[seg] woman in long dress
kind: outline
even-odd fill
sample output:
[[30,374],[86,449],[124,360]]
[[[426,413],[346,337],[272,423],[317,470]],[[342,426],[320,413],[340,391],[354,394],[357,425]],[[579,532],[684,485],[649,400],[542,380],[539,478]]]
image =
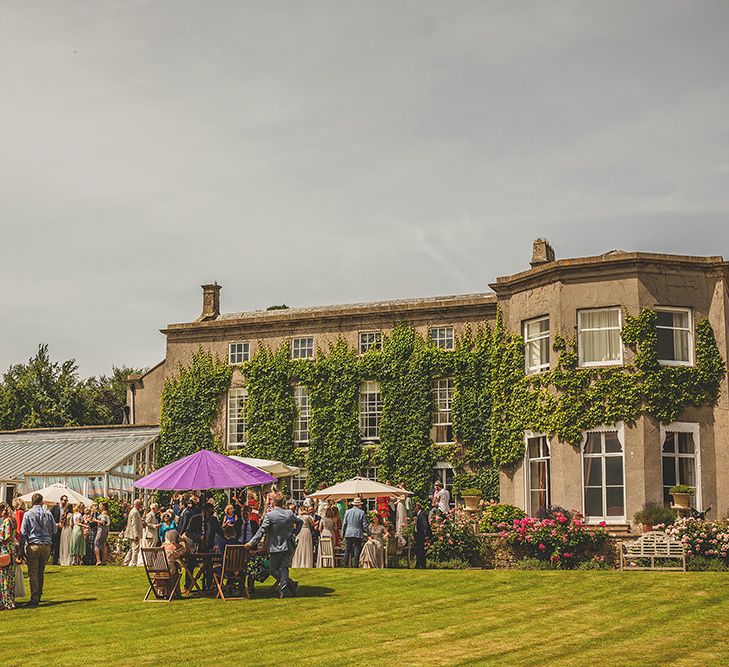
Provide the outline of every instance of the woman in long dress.
[[375,514],[369,529],[369,536],[362,550],[360,558],[360,567],[365,568],[384,568],[384,542],[386,531],[379,516]]
[[[335,533],[336,529],[335,514],[338,518],[338,513],[336,507],[328,505],[320,522],[320,545],[322,539],[329,538],[332,542],[332,550],[335,545]],[[323,567],[322,560],[321,548],[320,548],[317,555],[316,567]]]
[[84,512],[85,510],[83,503],[78,503],[74,508],[74,512],[72,516],[72,528],[70,544],[70,554],[73,565],[81,565],[86,552],[86,542],[84,534],[85,518]]
[[407,496],[403,494],[397,496],[397,499],[395,511],[395,534],[402,537],[403,530],[407,522],[407,508],[406,504],[407,500]]
[[63,510],[60,518],[61,530],[59,548],[59,565],[64,566],[69,566],[72,564],[71,553],[71,538],[73,526],[73,516],[72,507],[69,502]]
[[303,524],[296,539],[297,546],[295,550],[291,567],[294,568],[313,568],[314,564],[313,539],[313,520],[307,509],[302,509],[303,513],[301,517]]
[[0,609],[15,609],[16,569],[16,550],[17,542],[14,521],[11,515],[10,508],[4,503],[0,503],[0,556],[6,557],[8,564],[0,568]]

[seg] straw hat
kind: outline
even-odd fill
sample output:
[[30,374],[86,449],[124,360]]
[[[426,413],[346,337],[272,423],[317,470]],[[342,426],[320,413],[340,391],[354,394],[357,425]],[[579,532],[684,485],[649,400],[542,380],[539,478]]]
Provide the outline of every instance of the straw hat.
[[362,505],[362,501],[360,497],[356,497],[352,502],[352,505],[358,507]]

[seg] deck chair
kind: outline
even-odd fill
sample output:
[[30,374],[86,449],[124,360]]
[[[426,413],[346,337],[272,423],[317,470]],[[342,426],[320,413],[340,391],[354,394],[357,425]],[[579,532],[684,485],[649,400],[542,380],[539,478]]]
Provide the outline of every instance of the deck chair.
[[[242,599],[246,598],[251,599],[246,584],[247,568],[249,553],[243,544],[239,545],[226,545],[219,574],[214,569],[213,574],[218,592],[216,597],[226,601],[230,599]],[[234,597],[229,595],[226,597],[223,584],[227,581],[237,581],[243,595]]]
[[[181,574],[178,572],[170,572],[169,565],[166,553],[163,547],[154,547],[152,548],[142,548],[141,551],[143,562],[149,583],[149,588],[143,600],[144,601],[163,601],[170,602],[178,590]],[[161,582],[171,590],[169,596],[161,593],[157,588]],[[155,599],[149,600],[150,593],[154,594]]]
[[335,560],[333,544],[331,537],[321,537],[319,541],[319,557],[322,568],[327,567],[335,567]]

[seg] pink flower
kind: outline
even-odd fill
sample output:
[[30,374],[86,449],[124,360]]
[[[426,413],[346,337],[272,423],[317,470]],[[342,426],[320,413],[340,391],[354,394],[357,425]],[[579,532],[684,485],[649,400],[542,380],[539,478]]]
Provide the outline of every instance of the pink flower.
[[539,548],[542,552],[543,551],[546,549],[546,546],[542,543],[539,544]]

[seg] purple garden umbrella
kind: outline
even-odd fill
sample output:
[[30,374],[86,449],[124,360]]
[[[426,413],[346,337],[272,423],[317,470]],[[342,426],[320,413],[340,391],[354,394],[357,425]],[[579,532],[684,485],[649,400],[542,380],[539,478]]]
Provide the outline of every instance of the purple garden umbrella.
[[278,479],[259,469],[218,453],[206,450],[202,450],[167,465],[134,482],[134,486],[139,488],[172,491],[240,488],[248,486],[257,486],[274,482]]

